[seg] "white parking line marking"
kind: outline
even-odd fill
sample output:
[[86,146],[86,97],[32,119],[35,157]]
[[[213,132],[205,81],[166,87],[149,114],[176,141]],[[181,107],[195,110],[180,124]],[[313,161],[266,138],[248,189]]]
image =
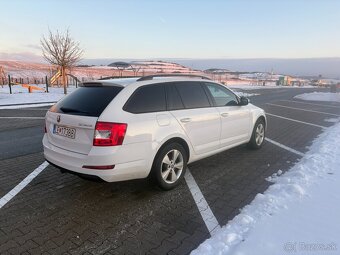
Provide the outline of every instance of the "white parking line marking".
[[278,100],[280,101],[284,101],[297,103],[311,105],[326,107],[335,108],[340,109],[340,106],[326,105],[319,104],[309,103],[299,101],[291,100]]
[[300,156],[304,156],[304,153],[301,152],[291,148],[287,146],[277,142],[266,137],[265,140],[271,143],[284,149],[291,152],[296,154]]
[[0,117],[0,119],[45,119],[45,117],[21,117],[17,116],[19,117]]
[[188,168],[187,169],[185,176],[185,180],[193,197],[196,204],[208,230],[211,235],[213,235],[216,231],[220,229],[221,227],[218,222],[209,206],[202,193],[193,177]]
[[340,115],[332,113],[324,112],[317,111],[304,109],[298,108],[287,106],[275,104],[269,103],[265,103],[268,105],[275,106],[279,107],[292,109],[297,110],[309,112],[324,114],[329,115],[340,117]]
[[5,205],[15,196],[24,188],[39,174],[50,164],[46,161],[43,163],[31,173],[22,181],[4,196],[0,199],[0,209]]
[[307,122],[301,121],[294,119],[289,118],[277,115],[266,112],[266,116],[267,115],[275,117],[284,119],[289,120],[291,121],[300,123],[312,126],[318,127],[323,129],[327,128],[327,127],[311,123]]

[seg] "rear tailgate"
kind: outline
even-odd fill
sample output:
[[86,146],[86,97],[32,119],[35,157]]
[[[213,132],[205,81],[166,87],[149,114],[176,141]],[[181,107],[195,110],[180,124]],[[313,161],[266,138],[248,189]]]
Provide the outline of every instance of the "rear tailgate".
[[53,145],[66,150],[83,154],[88,154],[91,149],[93,143],[94,131],[96,123],[98,117],[81,116],[48,112],[46,118],[47,137],[50,143]]
[[93,146],[93,142],[95,126],[98,118],[108,105],[123,88],[118,86],[101,86],[97,82],[94,86],[89,86],[81,87],[65,97],[49,110],[46,115],[46,121],[47,137],[50,143],[53,145],[66,150],[83,154],[88,154]]

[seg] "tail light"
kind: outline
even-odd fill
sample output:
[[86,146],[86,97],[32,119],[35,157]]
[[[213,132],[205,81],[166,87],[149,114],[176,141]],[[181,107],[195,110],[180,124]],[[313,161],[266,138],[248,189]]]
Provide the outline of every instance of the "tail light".
[[125,135],[127,127],[127,124],[123,123],[98,122],[96,124],[94,137],[93,144],[95,146],[115,146],[122,145]]

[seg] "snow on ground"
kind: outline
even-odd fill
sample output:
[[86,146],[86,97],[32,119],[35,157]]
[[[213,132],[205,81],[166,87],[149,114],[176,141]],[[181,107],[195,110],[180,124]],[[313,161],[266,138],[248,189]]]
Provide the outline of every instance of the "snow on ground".
[[[10,74],[12,78],[24,78],[25,83],[28,78],[38,80],[45,79],[46,74],[49,78],[56,71],[56,67],[53,67],[47,64],[41,63],[35,63],[20,61],[6,61],[0,60],[0,65],[4,68],[6,75]],[[135,61],[130,63],[137,72],[138,69],[138,75],[148,75],[154,73],[194,73],[201,74],[202,72],[193,70],[193,69],[174,63],[167,62],[161,61]],[[129,76],[134,75],[134,71],[129,68],[122,72],[115,67],[105,66],[92,66],[88,67],[82,66],[84,67],[76,67],[72,68],[71,73],[72,74],[82,81],[97,79],[102,78],[100,77],[116,76],[120,75],[125,76]]]
[[328,122],[335,123],[340,121],[340,118],[326,118],[328,119],[324,119],[324,121]]
[[325,101],[340,102],[340,93],[322,92],[315,92],[311,93],[306,93],[295,96],[294,98],[305,100],[318,101]]
[[266,88],[280,87],[281,86],[276,86],[276,83],[274,82],[266,82],[264,87],[262,83],[258,83],[257,80],[253,80],[249,79],[248,80],[238,79],[226,79],[228,80],[224,80],[225,83],[228,87],[233,88],[247,88],[251,89]]
[[268,85],[262,86],[258,85],[240,84],[233,84],[229,85],[228,83],[227,87],[233,89],[251,90],[263,89],[267,89],[284,88],[316,88],[314,87],[309,85],[307,86],[286,86]]
[[314,141],[310,149],[300,161],[286,173],[279,172],[270,178],[270,181],[275,182],[264,194],[257,194],[251,204],[244,207],[238,215],[212,237],[201,244],[192,254],[230,254],[243,255],[302,254],[338,254],[340,247],[340,224],[339,220],[340,210],[340,194],[339,190],[340,182],[340,122],[329,128]]
[[235,89],[250,90],[265,89],[282,88],[281,86],[262,86],[252,85],[248,85],[244,84],[246,85],[227,85],[228,88]]
[[230,90],[236,94],[241,97],[241,96],[248,97],[261,95],[258,93],[249,93],[241,91],[239,90],[241,89],[235,88],[231,88],[230,86],[224,85],[225,86],[230,89]]
[[[13,106],[5,106],[3,105],[22,104],[42,103],[51,102],[55,102],[59,100],[64,96],[64,92],[62,87],[49,87],[49,93],[45,93],[45,85],[33,85],[44,89],[44,91],[40,91],[34,90],[33,93],[28,93],[28,89],[24,88],[20,85],[13,85],[12,88],[12,93],[14,94],[9,94],[9,90],[8,86],[0,87],[0,109],[18,108]],[[76,88],[70,86],[68,89],[68,93],[72,92]],[[20,106],[20,108],[30,107],[26,105],[24,106]]]
[[237,95],[241,97],[241,96],[248,97],[260,95],[261,94],[255,93],[249,93],[238,91],[234,91]]
[[237,85],[227,85],[228,88],[235,89],[250,90],[265,89],[282,88],[282,86],[265,86],[253,85],[245,84],[241,85],[243,84],[239,84]]

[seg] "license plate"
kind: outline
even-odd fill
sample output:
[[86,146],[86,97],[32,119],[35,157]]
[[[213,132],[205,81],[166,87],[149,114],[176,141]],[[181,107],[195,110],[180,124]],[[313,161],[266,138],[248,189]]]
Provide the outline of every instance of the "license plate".
[[76,131],[76,129],[75,128],[71,128],[62,126],[54,125],[54,128],[53,133],[60,136],[66,137],[71,139],[75,139]]

